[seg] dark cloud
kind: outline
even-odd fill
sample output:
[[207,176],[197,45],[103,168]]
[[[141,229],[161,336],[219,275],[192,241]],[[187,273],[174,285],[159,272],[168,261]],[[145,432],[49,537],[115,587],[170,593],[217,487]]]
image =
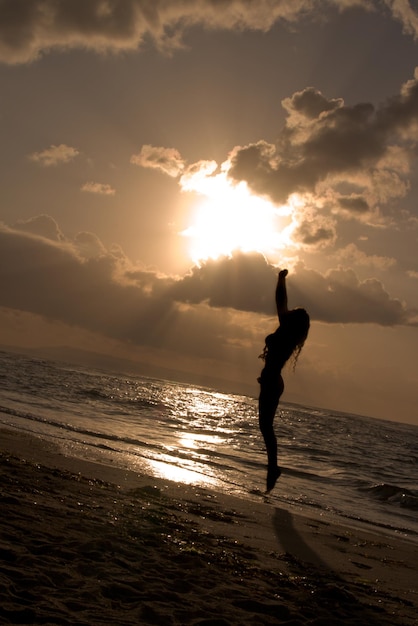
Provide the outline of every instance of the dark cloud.
[[305,220],[295,229],[294,237],[301,243],[308,246],[317,246],[321,244],[326,244],[334,241],[336,236],[334,227],[317,224],[317,221],[309,221]]
[[[35,314],[133,344],[174,349],[181,352],[210,353],[208,333],[207,312],[224,310],[224,316],[239,310],[275,316],[274,293],[277,272],[262,255],[237,253],[233,257],[207,262],[179,280],[132,266],[122,254],[106,251],[94,235],[85,232],[74,241],[57,241],[2,226],[0,230],[0,306]],[[372,323],[384,325],[409,324],[409,312],[399,300],[391,298],[379,281],[372,279],[360,282],[352,271],[334,270],[323,276],[317,272],[299,267],[291,275],[289,282],[289,301],[291,306],[306,306],[313,320],[336,323]],[[205,304],[200,310],[192,305]],[[200,335],[200,345],[195,343]]]
[[339,180],[344,177],[357,175],[370,178],[383,167],[395,169],[396,165],[382,165],[382,161],[397,144],[412,150],[418,139],[413,130],[418,121],[418,70],[414,78],[405,84],[399,94],[377,109],[371,103],[360,103],[353,106],[345,106],[342,100],[328,100],[319,92],[311,88],[298,92],[283,102],[288,114],[286,123],[275,145],[261,141],[247,146],[235,148],[230,155],[231,163],[229,174],[234,180],[245,180],[256,193],[268,195],[275,202],[284,203],[293,192],[313,192],[318,184],[328,180],[330,185],[335,177]]
[[292,282],[292,289],[297,300],[301,300],[314,319],[330,323],[374,323],[386,326],[391,326],[399,324],[414,324],[414,318],[416,311],[408,311],[400,300],[391,298],[381,282],[374,278],[360,281],[352,270],[341,269],[331,270],[324,276],[317,272],[299,267]]
[[[123,281],[123,268],[121,260],[109,253],[84,259],[78,252],[76,246],[69,243],[58,244],[46,239],[2,228],[0,232],[0,282],[1,304],[7,307],[30,312],[102,333],[115,338],[147,343],[147,337],[152,336],[152,321],[166,313],[170,305],[168,301],[161,302],[158,298],[148,298],[140,287]],[[87,244],[85,236],[82,241]]]
[[171,291],[173,299],[195,304],[206,301],[211,307],[233,308],[238,310],[274,314],[274,291],[276,271],[260,254],[246,254],[237,252],[231,257],[226,257],[216,260],[208,260],[199,267],[194,267],[188,275],[176,282]]
[[319,117],[323,113],[335,110],[343,105],[342,99],[333,99],[329,100],[319,91],[312,87],[309,87],[301,92],[296,92],[292,98],[285,99],[282,104],[283,106],[290,114],[295,113],[299,113],[303,116],[312,120]]
[[[319,181],[326,175],[336,172],[344,171],[366,166],[382,156],[385,150],[384,136],[374,127],[374,105],[361,103],[353,106],[342,106],[332,110],[325,116],[319,118],[310,136],[303,146],[301,153],[302,159],[315,167],[316,177]],[[302,170],[306,169],[306,165]]]
[[400,94],[391,99],[377,111],[377,129],[382,131],[386,134],[408,130],[410,126],[416,124],[418,120],[418,67],[416,67],[414,74],[414,78],[408,81],[402,86]]
[[[0,60],[7,63],[19,63],[31,61],[54,48],[62,49],[76,47],[98,51],[137,50],[145,40],[151,38],[160,49],[171,50],[180,46],[183,33],[186,28],[198,24],[211,29],[246,29],[267,31],[279,20],[294,22],[301,16],[326,16],[330,8],[342,10],[361,6],[358,0],[295,0],[258,0],[254,2],[242,0],[158,0],[0,0]],[[393,15],[403,23],[407,32],[417,36],[417,20],[412,8],[405,3],[402,9],[386,0]],[[363,5],[366,10],[373,6],[377,9],[381,9],[381,3],[371,0]]]
[[99,51],[137,49],[146,38],[152,38],[158,47],[165,49],[179,47],[184,29],[195,24],[200,24],[211,28],[234,29],[250,29],[268,30],[280,17],[288,21],[296,18],[299,13],[309,8],[309,0],[290,0],[283,2],[260,0],[256,3],[250,3],[245,0],[226,0],[222,2],[214,0],[200,0],[196,2],[183,0],[102,0],[0,0],[0,59],[8,63],[28,62],[38,57],[41,52],[47,52],[52,48],[81,47]]
[[[415,315],[414,311],[408,312],[400,300],[391,298],[380,281],[372,278],[361,282],[352,270],[332,270],[324,276],[317,272],[299,267],[291,275],[288,284],[290,306],[302,306],[308,309],[312,319],[332,323],[373,323],[390,326],[398,324],[409,324]],[[232,257],[207,262],[199,268],[195,267],[190,274],[178,282],[173,288],[172,293],[176,299],[192,303],[206,302],[215,307],[230,307],[240,310],[275,315],[274,294],[277,272],[261,255],[238,253]]]
[[339,206],[350,213],[359,214],[367,213],[369,209],[369,206],[366,200],[361,196],[355,195],[351,195],[353,196],[339,197],[338,202]]

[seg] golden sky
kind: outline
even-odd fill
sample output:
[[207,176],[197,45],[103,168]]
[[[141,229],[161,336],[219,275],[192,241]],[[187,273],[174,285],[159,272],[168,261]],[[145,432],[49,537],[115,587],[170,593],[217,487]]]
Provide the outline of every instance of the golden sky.
[[264,336],[275,329],[274,292],[277,268],[288,267],[289,306],[306,306],[312,318],[311,332],[295,373],[286,369],[284,400],[418,424],[418,289],[418,166],[418,12],[408,0],[361,1],[263,0],[256,1],[106,0],[0,0],[0,165],[0,346],[52,348],[65,359],[72,347],[139,362],[154,372],[172,371],[190,382],[213,383],[223,389],[256,395]]

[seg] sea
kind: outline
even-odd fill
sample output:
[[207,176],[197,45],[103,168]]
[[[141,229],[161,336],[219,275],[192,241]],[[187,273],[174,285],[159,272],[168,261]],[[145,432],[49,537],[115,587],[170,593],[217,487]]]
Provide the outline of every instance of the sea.
[[275,488],[269,495],[265,496],[266,460],[264,445],[258,429],[257,398],[224,393],[214,389],[154,378],[103,371],[1,351],[0,356],[0,428],[14,429],[53,442],[64,455],[111,465],[143,474],[210,489],[250,500],[264,500],[272,505],[310,516],[330,516],[347,524],[359,524],[373,531],[393,533],[418,543],[418,426],[282,402],[278,410],[275,423],[282,474]]

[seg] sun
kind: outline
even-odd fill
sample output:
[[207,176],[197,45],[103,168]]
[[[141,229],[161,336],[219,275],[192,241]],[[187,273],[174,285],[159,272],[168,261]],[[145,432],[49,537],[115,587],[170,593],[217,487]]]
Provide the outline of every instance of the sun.
[[194,263],[223,256],[230,256],[236,249],[245,252],[259,252],[268,256],[275,255],[284,249],[292,246],[291,234],[295,226],[292,216],[292,207],[288,205],[279,207],[272,204],[268,199],[252,194],[244,180],[235,184],[229,180],[225,172],[212,176],[207,171],[198,171],[183,182],[183,190],[195,192],[200,196],[195,206],[191,225],[180,234],[189,239],[189,255]]

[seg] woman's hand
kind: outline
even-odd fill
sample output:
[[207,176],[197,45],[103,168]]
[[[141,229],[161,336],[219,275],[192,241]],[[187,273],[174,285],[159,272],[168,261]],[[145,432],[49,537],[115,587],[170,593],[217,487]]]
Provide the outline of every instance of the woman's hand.
[[284,269],[279,272],[279,278],[285,278],[288,274],[288,270],[286,269]]

